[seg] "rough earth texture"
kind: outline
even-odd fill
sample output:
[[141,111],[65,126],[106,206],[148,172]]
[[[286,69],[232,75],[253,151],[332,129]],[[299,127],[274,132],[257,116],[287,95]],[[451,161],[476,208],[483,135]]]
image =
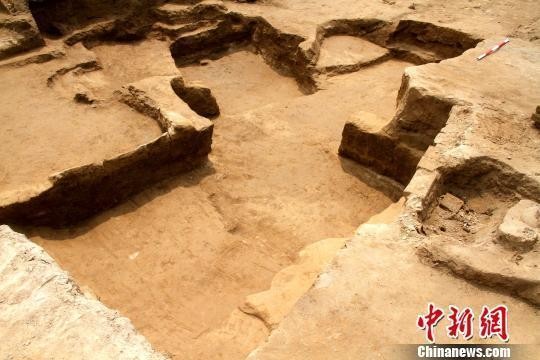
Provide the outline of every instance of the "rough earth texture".
[[137,332],[130,321],[117,312],[106,307],[100,302],[85,295],[69,275],[40,247],[34,244],[23,235],[15,232],[5,225],[0,227],[0,335],[3,339],[0,345],[0,352],[3,358],[10,359],[94,359],[98,358],[119,359],[166,359],[162,355],[154,351],[145,338]]
[[[539,118],[540,80],[539,1],[396,1],[308,0],[236,1],[202,0],[44,1],[0,0],[0,223],[9,223],[44,248],[86,289],[106,305],[118,309],[159,351],[180,359],[296,359],[405,358],[401,344],[424,343],[424,333],[417,328],[416,319],[428,304],[470,306],[478,314],[482,305],[506,304],[510,310],[510,344],[528,344],[522,358],[534,359],[538,351],[540,289],[538,223],[540,197]],[[100,302],[83,297],[64,273],[36,246],[2,226],[0,264],[11,264],[0,270],[0,331],[10,341],[0,344],[0,357],[17,357],[16,348],[32,357],[52,349],[54,357],[78,358],[91,351],[101,358],[160,358],[124,318],[114,317]],[[479,62],[475,58],[507,36],[511,42]],[[437,342],[448,342],[441,325],[436,332]],[[95,347],[105,336],[107,346]]]

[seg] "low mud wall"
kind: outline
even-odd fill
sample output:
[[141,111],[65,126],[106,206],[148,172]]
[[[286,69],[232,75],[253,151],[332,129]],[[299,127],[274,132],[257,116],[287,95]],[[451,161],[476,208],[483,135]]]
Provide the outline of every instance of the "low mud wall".
[[116,205],[130,196],[171,175],[192,169],[205,161],[211,149],[213,127],[209,126],[201,131],[191,128],[175,129],[164,134],[152,142],[141,146],[131,152],[123,154],[98,164],[91,164],[67,170],[51,177],[49,186],[39,193],[14,201],[5,201],[0,206],[0,223],[60,227],[75,223]]
[[[432,52],[439,61],[461,55],[465,51],[476,46],[483,39],[453,29],[435,25],[430,23],[414,20],[400,20],[395,30],[388,39],[387,43],[389,46],[403,44],[409,45]],[[420,58],[405,50],[400,51],[398,46],[396,50],[396,54],[405,59],[410,61],[424,63]]]
[[398,96],[398,107],[397,112],[393,119],[384,127],[375,131],[361,128],[363,127],[353,122],[346,123],[343,131],[339,154],[370,168],[381,175],[387,176],[406,186],[415,173],[417,166],[425,151],[433,142],[437,135],[447,122],[454,103],[444,98],[431,95],[422,89],[412,85],[406,72],[403,77],[402,84]]
[[344,157],[351,159],[371,169],[377,173],[391,178],[397,181],[403,185],[407,184],[415,173],[417,164],[420,160],[422,153],[405,145],[401,144],[397,141],[384,134],[365,131],[352,122],[348,122],[345,126],[343,131],[341,144],[339,150],[339,154]]

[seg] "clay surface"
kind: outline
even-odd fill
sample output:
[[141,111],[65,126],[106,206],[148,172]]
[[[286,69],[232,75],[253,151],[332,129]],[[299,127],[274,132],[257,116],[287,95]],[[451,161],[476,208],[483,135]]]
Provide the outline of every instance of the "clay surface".
[[[540,275],[539,270],[540,134],[538,130],[540,89],[540,5],[536,0],[502,1],[274,0],[270,1],[166,0],[0,0],[0,222],[25,235],[0,226],[0,323],[0,358],[34,358],[46,353],[52,358],[301,359],[406,358],[403,345],[426,342],[415,321],[431,301],[446,309],[449,305],[470,306],[478,316],[482,306],[507,305],[510,313],[510,344],[524,344],[523,359],[535,359],[539,344]],[[477,57],[506,38],[509,43],[480,61]],[[451,342],[440,325],[436,331],[437,343]],[[500,343],[475,336],[471,343]]]
[[6,226],[0,226],[0,333],[3,339],[0,345],[0,351],[5,358],[33,358],[42,357],[46,353],[45,358],[73,358],[88,359],[95,358],[138,359],[166,359],[162,355],[154,351],[146,339],[137,332],[130,321],[117,312],[106,307],[100,302],[85,295],[69,275],[41,248],[30,241],[23,235],[15,232]]

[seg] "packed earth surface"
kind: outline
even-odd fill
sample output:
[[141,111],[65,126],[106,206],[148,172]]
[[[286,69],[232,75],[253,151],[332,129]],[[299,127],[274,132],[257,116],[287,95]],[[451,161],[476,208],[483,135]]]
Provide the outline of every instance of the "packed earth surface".
[[[467,343],[519,345],[520,359],[536,359],[540,349],[540,15],[540,3],[535,0],[504,1],[272,0],[234,1],[208,0],[0,0],[0,359],[409,359],[410,344],[426,344],[426,333],[416,324],[431,304],[471,309],[478,319],[484,308],[507,307],[509,339],[474,335]],[[436,343],[463,343],[464,338],[448,338],[444,321],[435,330]],[[482,60],[477,58],[497,44],[504,44]]]

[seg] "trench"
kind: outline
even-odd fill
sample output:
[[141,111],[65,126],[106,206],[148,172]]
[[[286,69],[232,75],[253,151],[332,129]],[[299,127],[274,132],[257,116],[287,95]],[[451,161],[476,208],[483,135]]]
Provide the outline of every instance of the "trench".
[[[128,317],[156,348],[182,358],[212,358],[224,347],[241,359],[265,337],[267,331],[263,324],[246,317],[240,322],[249,328],[246,334],[216,336],[247,295],[266,290],[276,272],[292,263],[301,249],[310,243],[329,237],[346,237],[354,232],[355,227],[391,204],[392,199],[364,183],[355,174],[363,170],[351,161],[339,158],[336,152],[341,137],[342,121],[361,107],[388,117],[393,111],[402,71],[408,63],[391,61],[362,72],[334,78],[326,90],[310,96],[302,95],[294,79],[278,75],[258,56],[247,48],[229,53],[205,66],[193,65],[179,69],[186,81],[202,82],[212,90],[220,106],[221,116],[214,120],[214,144],[208,163],[200,169],[153,186],[121,205],[77,226],[59,230],[37,228],[25,230],[37,244],[42,246],[83,285],[91,289],[101,301]],[[95,49],[98,54],[106,56],[106,49]],[[379,86],[373,87],[372,78],[377,78]],[[208,336],[213,336],[212,345],[208,345]]]
[[[163,39],[146,40],[136,43],[98,43],[92,49],[102,62],[102,72],[113,86],[155,75],[178,73],[188,82],[208,87],[216,98],[222,113],[214,120],[213,148],[206,163],[193,171],[153,184],[119,205],[78,224],[58,229],[22,226],[21,230],[57,260],[62,268],[70,272],[85,291],[128,317],[157,350],[181,359],[243,358],[267,337],[269,331],[261,321],[238,310],[248,295],[268,289],[274,275],[294,262],[300,249],[320,239],[351,236],[357,226],[389,206],[400,197],[400,185],[385,186],[364,167],[338,155],[344,122],[361,110],[389,120],[394,114],[403,71],[412,63],[391,57],[380,58],[384,50],[355,38],[349,49],[344,36],[324,50],[326,67],[344,59],[330,52],[347,52],[346,61],[366,63],[351,71],[331,73],[317,92],[306,96],[298,81],[271,67],[269,59],[249,43],[234,44],[209,57],[204,56],[185,63],[177,61],[178,69],[171,67],[174,62]],[[153,63],[159,58],[170,63],[150,70],[144,63]],[[355,58],[366,49],[370,50],[367,58]]]

